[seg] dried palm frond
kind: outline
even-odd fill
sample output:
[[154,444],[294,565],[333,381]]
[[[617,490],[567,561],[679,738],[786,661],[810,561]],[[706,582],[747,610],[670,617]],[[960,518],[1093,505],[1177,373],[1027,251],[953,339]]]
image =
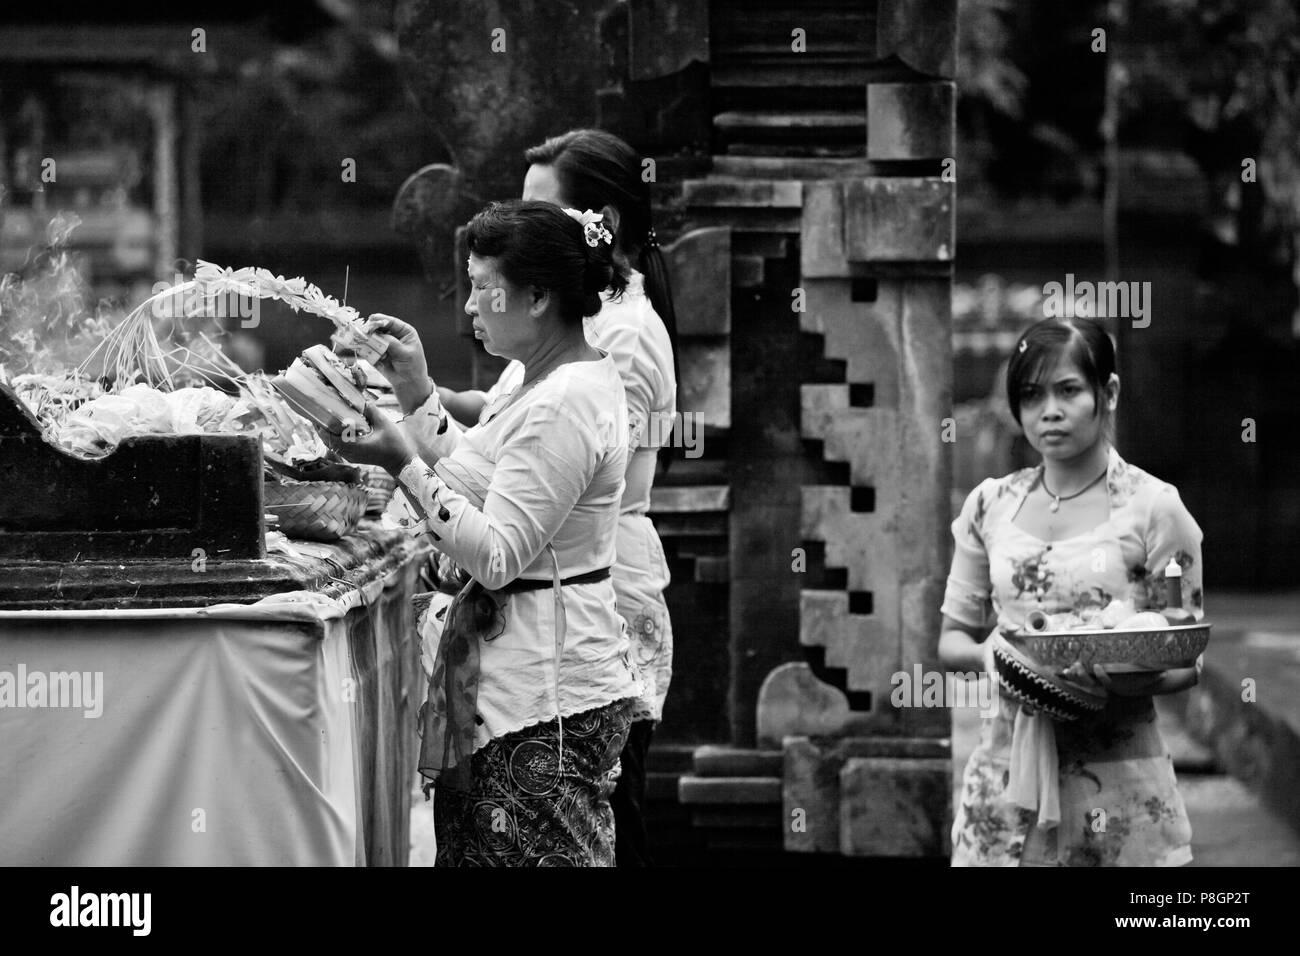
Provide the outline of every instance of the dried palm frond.
[[282,301],[295,311],[304,311],[327,318],[335,325],[336,334],[341,341],[355,348],[360,357],[373,362],[383,352],[384,342],[363,332],[361,319],[358,311],[341,303],[301,277],[286,279],[261,268],[249,267],[234,270],[198,260],[194,282],[199,284],[205,297],[233,294]]
[[162,390],[174,390],[176,385],[168,359],[176,350],[165,349],[157,337],[153,322],[158,306],[165,298],[196,289],[196,284],[192,281],[170,287],[151,296],[124,317],[95,347],[77,369],[84,375],[98,362],[104,378],[111,380],[113,391],[119,392],[129,385],[141,382]]
[[359,356],[373,362],[383,351],[383,341],[363,332],[359,313],[299,277],[288,279],[253,266],[232,270],[199,259],[194,278],[162,289],[143,301],[106,335],[79,367],[83,373],[99,360],[105,377],[111,379],[115,391],[139,381],[161,390],[175,390],[178,376],[187,372],[211,382],[216,378],[239,379],[216,356],[225,356],[214,346],[206,355],[184,346],[164,347],[153,324],[155,318],[172,319],[174,335],[177,319],[214,314],[213,307],[221,297],[234,295],[282,301],[295,311],[304,311],[327,318],[334,324],[339,340],[355,347]]

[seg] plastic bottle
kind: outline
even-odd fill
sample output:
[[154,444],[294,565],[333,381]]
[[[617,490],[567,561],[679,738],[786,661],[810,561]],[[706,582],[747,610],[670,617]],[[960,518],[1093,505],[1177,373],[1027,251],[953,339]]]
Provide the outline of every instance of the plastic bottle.
[[1166,589],[1166,606],[1161,612],[1170,625],[1174,626],[1195,623],[1194,615],[1184,609],[1182,591],[1182,573],[1181,568],[1175,558],[1171,558],[1164,570]]
[[1038,609],[1030,612],[1026,618],[1023,630],[1030,632],[1042,632],[1050,629],[1049,625],[1050,623],[1046,614]]

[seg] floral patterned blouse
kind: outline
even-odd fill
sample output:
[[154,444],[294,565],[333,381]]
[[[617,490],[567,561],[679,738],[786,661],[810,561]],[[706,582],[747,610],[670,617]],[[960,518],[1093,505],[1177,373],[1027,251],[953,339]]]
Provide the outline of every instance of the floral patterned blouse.
[[[1011,742],[1019,704],[1007,695],[1000,695],[998,715],[983,719],[980,741],[966,768],[952,836],[953,865],[1174,866],[1191,861],[1191,829],[1175,780],[1171,758],[1158,732],[1151,697],[1113,697],[1098,715],[1071,722],[1053,721],[1059,765],[1060,825],[1048,828],[1037,825],[1037,813],[1014,804],[1008,797]],[[1049,543],[1012,524],[1014,516],[1041,475],[1041,466],[982,482],[969,496],[952,527],[956,549],[941,612],[967,625],[982,626],[990,599],[1000,628],[1017,630],[1032,610],[1057,613],[1104,607],[1114,599],[1128,599],[1140,610],[1165,607],[1164,569],[1172,556],[1182,569],[1183,607],[1202,618],[1201,531],[1172,486],[1127,463],[1111,448],[1106,484],[1110,518],[1087,533]]]

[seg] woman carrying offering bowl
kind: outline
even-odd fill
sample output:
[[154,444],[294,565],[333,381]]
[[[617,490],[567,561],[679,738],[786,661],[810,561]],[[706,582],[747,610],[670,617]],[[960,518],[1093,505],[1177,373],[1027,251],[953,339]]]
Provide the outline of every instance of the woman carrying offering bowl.
[[422,723],[421,772],[437,783],[434,807],[438,865],[613,865],[613,819],[608,796],[637,698],[643,692],[610,580],[628,451],[627,405],[618,367],[610,354],[587,344],[582,319],[601,310],[601,291],[625,280],[612,266],[610,237],[590,225],[592,217],[548,203],[513,201],[489,205],[468,226],[470,293],[465,309],[488,352],[521,361],[527,369],[518,388],[483,423],[463,432],[451,428],[426,377],[408,366],[422,350],[391,343],[387,370],[407,417],[404,429],[368,405],[372,436],[335,445],[350,460],[386,467],[424,516],[419,531],[470,576],[447,608]]
[[[981,484],[969,495],[952,528],[956,547],[943,605],[940,659],[950,670],[995,672],[992,654],[1000,632],[1020,632],[1035,612],[1100,621],[1115,617],[1118,608],[1157,612],[1166,608],[1166,570],[1172,561],[1180,569],[1182,606],[1198,620],[1202,617],[1201,531],[1173,487],[1122,460],[1109,439],[1119,393],[1113,345],[1103,328],[1091,319],[1048,319],[1024,332],[1012,354],[1007,380],[1010,408],[1043,463]],[[1167,750],[1158,732],[1152,695],[1178,692],[1196,684],[1197,666],[1158,671],[1083,666],[1080,662],[1040,675],[1098,708],[1074,719],[1056,718],[1003,692],[997,715],[983,720],[980,742],[965,768],[961,799],[953,829],[953,865],[1126,865],[1177,866],[1191,861],[1191,830]],[[990,634],[986,613],[990,601],[997,625]]]

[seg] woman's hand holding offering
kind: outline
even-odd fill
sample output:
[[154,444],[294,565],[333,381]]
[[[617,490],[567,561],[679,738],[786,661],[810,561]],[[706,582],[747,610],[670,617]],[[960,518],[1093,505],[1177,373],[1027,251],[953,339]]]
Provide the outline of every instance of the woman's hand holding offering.
[[368,435],[348,437],[322,429],[318,430],[326,444],[350,462],[361,464],[373,464],[384,468],[395,477],[409,460],[415,456],[415,449],[400,427],[372,404],[366,404],[365,416],[372,429]]
[[363,327],[368,332],[376,334],[387,341],[388,348],[375,365],[393,386],[396,397],[404,413],[410,414],[427,400],[432,390],[423,348],[415,328],[402,320],[377,312],[368,318]]
[[1123,673],[1110,673],[1101,665],[1094,665],[1090,670],[1077,661],[1057,674],[1060,678],[1090,689],[1102,690],[1113,696],[1132,697],[1149,696],[1165,692],[1163,688],[1167,671],[1147,671]]

